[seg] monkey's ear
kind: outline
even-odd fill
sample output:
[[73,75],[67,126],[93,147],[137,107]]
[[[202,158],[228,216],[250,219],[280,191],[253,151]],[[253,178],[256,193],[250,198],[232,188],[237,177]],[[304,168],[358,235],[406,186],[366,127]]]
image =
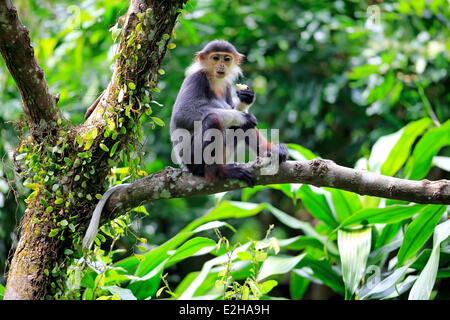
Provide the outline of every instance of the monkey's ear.
[[236,57],[236,64],[240,65],[245,59],[245,55],[238,53]]
[[198,52],[196,52],[196,59],[197,59],[202,62],[206,59],[204,58],[206,58],[204,53],[200,51]]

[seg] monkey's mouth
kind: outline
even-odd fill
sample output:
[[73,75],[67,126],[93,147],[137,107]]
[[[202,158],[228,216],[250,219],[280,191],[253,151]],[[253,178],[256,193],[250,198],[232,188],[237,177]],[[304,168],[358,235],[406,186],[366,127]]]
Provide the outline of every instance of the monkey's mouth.
[[216,72],[218,77],[224,77],[225,76],[225,72],[223,71],[218,71]]

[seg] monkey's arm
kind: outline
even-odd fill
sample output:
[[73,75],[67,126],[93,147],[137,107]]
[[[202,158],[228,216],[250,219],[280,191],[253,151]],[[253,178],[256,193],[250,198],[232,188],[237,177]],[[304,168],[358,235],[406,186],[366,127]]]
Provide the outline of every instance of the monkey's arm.
[[239,84],[236,86],[245,87],[242,89],[240,89],[236,91],[236,95],[237,95],[239,101],[237,101],[236,106],[236,110],[247,112],[248,110],[255,101],[255,93],[246,85],[239,85]]
[[241,128],[245,130],[247,129],[256,127],[257,121],[255,117],[251,114],[232,109],[212,109],[212,113],[216,113],[220,118],[224,127],[231,127],[236,126]]

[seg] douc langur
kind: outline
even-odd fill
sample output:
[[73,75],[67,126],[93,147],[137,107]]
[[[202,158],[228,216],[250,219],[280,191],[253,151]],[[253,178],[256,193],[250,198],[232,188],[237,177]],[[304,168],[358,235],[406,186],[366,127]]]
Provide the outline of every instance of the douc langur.
[[[186,168],[195,175],[204,177],[209,181],[215,181],[221,179],[237,179],[243,181],[252,187],[255,183],[255,175],[248,169],[235,163],[227,164],[225,160],[210,163],[203,159],[203,153],[208,147],[210,143],[218,138],[225,143],[226,139],[226,129],[241,129],[245,131],[252,128],[256,139],[256,143],[248,143],[248,139],[243,140],[259,155],[269,155],[276,151],[280,163],[286,161],[287,155],[287,150],[284,144],[270,144],[256,128],[257,122],[256,118],[246,110],[255,102],[255,93],[247,86],[239,85],[235,94],[237,98],[233,99],[234,82],[242,73],[240,66],[244,56],[238,52],[232,44],[223,40],[215,40],[208,43],[201,51],[197,52],[194,62],[186,71],[186,77],[182,84],[173,108],[170,126],[170,132],[176,160],[181,167]],[[190,154],[184,154],[185,148],[180,151],[177,147],[183,139],[176,133],[181,129],[190,133],[191,141]],[[214,140],[206,134],[209,130],[221,133],[221,137],[215,136]],[[220,156],[216,149],[215,160],[219,159],[227,152],[224,145],[224,151]],[[200,134],[195,131],[195,123],[201,123]]]
[[[216,40],[209,43],[197,54],[194,62],[186,71],[186,77],[182,84],[173,108],[170,126],[171,139],[174,149],[180,141],[175,133],[178,129],[182,129],[190,133],[191,154],[185,155],[175,153],[179,164],[195,175],[204,177],[209,181],[215,181],[219,179],[237,179],[243,181],[252,187],[255,183],[255,176],[250,170],[237,164],[227,164],[218,162],[208,163],[201,156],[199,162],[195,161],[195,151],[199,150],[201,154],[211,143],[207,135],[208,130],[214,130],[222,135],[223,143],[225,139],[224,135],[227,128],[247,130],[253,129],[256,137],[256,143],[248,143],[248,140],[243,140],[259,155],[269,155],[276,152],[280,163],[286,161],[287,155],[287,150],[284,144],[270,144],[256,128],[257,122],[256,118],[246,110],[255,102],[255,94],[248,86],[238,85],[234,100],[232,96],[232,90],[234,82],[242,73],[240,66],[244,56],[238,52],[233,45],[223,40]],[[110,188],[103,196],[97,205],[92,216],[89,226],[83,239],[83,248],[90,248],[94,242],[98,229],[102,210],[112,193],[122,188],[126,188],[130,184],[122,184]],[[195,123],[200,123],[202,136],[195,137]],[[89,110],[89,114],[94,109],[98,101]],[[199,141],[199,146],[194,145]]]

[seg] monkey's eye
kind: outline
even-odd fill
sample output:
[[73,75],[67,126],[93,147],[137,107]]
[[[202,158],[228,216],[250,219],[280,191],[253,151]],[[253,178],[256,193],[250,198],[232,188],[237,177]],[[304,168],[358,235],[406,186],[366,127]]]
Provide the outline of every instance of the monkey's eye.
[[230,62],[231,61],[231,57],[229,56],[225,56],[224,59],[225,62]]
[[214,56],[211,58],[215,61],[219,61],[220,60],[219,56]]

